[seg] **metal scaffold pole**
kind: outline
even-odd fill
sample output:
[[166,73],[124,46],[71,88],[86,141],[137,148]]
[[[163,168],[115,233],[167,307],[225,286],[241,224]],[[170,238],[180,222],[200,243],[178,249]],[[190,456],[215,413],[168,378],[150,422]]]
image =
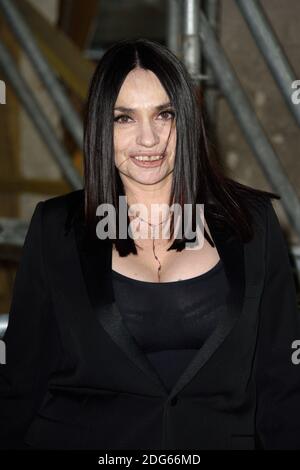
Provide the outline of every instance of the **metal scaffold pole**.
[[0,0],[0,8],[6,20],[19,42],[20,46],[24,50],[38,75],[45,86],[50,96],[58,109],[64,123],[77,145],[82,151],[83,145],[83,128],[81,119],[75,110],[58,79],[37,45],[33,35],[16,6],[12,0]]
[[275,191],[281,195],[283,206],[291,225],[300,237],[300,202],[297,194],[290,182],[282,164],[267,137],[251,106],[246,94],[242,88],[240,83],[233,69],[224,52],[219,44],[212,28],[202,10],[200,13],[200,35],[202,42],[202,50],[213,71],[219,86],[228,102],[246,139],[261,167],[267,179]]
[[295,119],[298,125],[300,125],[300,107],[294,104],[291,99],[292,90],[291,85],[296,79],[296,75],[291,66],[267,18],[260,4],[257,0],[236,0],[236,3],[240,10],[249,27],[258,47],[260,50],[286,102],[288,108]]
[[180,0],[168,0],[167,7],[167,46],[177,57],[181,58],[182,51],[181,47],[182,41],[182,30],[181,23],[182,19],[181,10],[181,4]]
[[54,130],[41,108],[38,102],[26,82],[20,74],[16,67],[13,59],[3,43],[0,42],[0,65],[2,66],[3,70],[21,103],[33,122],[44,142],[50,150],[66,179],[74,189],[82,189],[82,184],[81,177],[73,165],[71,158],[67,153],[58,139]]
[[182,59],[195,84],[198,86],[202,77],[201,72],[201,43],[199,35],[199,17],[201,5],[201,1],[197,0],[184,0],[182,7],[183,18],[182,23],[183,32],[182,37]]
[[[209,119],[210,124],[215,126],[217,121],[217,113],[218,101],[220,94],[213,72],[209,64],[204,57],[203,66],[203,72],[207,77],[204,83],[205,91],[204,95],[205,103]],[[220,4],[219,0],[202,0],[203,10],[211,26],[215,33],[216,37],[218,37],[219,31],[219,22]]]

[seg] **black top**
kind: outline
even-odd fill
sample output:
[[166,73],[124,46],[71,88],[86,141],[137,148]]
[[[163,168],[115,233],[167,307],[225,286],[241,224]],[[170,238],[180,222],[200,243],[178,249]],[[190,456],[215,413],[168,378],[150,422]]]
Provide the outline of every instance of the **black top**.
[[192,278],[183,280],[166,282],[150,282],[132,279],[113,270],[113,286],[117,305],[122,315],[123,321],[169,390],[173,387],[176,381],[206,340],[213,332],[226,308],[227,280],[221,259],[211,270]]

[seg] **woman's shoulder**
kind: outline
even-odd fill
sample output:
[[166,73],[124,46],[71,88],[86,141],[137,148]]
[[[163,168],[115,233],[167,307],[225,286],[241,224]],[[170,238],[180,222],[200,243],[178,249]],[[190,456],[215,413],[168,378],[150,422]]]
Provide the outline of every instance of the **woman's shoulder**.
[[[253,238],[264,238],[267,226],[267,223],[270,211],[274,211],[272,203],[272,199],[268,194],[251,192],[244,194],[236,201],[236,205],[239,209],[235,221],[235,228],[239,223],[239,218],[242,214],[243,219],[251,229],[251,237],[247,237],[247,240],[253,240]],[[230,224],[229,228],[226,217],[223,215],[220,223],[214,222],[216,229],[220,231],[236,235],[237,231]],[[211,214],[215,214],[220,215],[220,210],[218,206],[210,203],[206,210],[206,218],[213,220]]]
[[79,215],[83,206],[84,200],[84,189],[79,189],[57,196],[46,199],[43,202],[43,216],[44,222],[47,226],[47,228],[60,227],[64,227],[66,231],[70,228],[71,224],[75,217]]
[[46,199],[42,202],[44,202],[45,211],[49,212],[53,211],[68,210],[77,205],[80,205],[83,199],[84,193],[84,189],[79,189],[60,195]]
[[256,195],[252,197],[247,200],[248,202],[247,206],[253,216],[259,221],[263,224],[265,225],[268,212],[273,206],[272,203],[272,199],[271,197],[267,195],[262,194],[260,195]]
[[272,201],[272,196],[265,194],[259,194],[252,197],[247,200],[247,207],[248,211],[251,215],[254,239],[265,240],[267,235],[268,230],[268,226],[269,220],[275,212]]

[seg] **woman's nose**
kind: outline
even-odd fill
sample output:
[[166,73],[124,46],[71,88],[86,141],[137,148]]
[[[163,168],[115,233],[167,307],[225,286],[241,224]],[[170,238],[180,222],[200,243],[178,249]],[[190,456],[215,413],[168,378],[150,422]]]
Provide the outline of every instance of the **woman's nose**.
[[159,137],[155,128],[155,127],[149,120],[145,120],[138,126],[137,143],[137,144],[142,145],[149,147],[151,147],[155,145],[159,142]]

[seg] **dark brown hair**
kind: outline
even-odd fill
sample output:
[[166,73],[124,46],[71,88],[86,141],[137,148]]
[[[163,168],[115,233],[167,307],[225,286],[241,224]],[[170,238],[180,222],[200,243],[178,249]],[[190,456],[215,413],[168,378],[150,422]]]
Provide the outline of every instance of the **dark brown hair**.
[[[122,84],[130,71],[137,67],[150,70],[157,76],[168,95],[175,112],[176,134],[176,154],[174,166],[170,203],[190,204],[195,208],[197,203],[204,204],[204,208],[220,227],[230,227],[245,243],[253,237],[252,217],[249,210],[249,204],[268,198],[281,198],[277,194],[252,188],[237,182],[225,176],[222,168],[212,153],[206,131],[204,110],[188,72],[180,60],[167,48],[155,42],[140,38],[140,39],[119,41],[106,51],[99,62],[92,78],[87,99],[84,128],[84,175],[85,179],[84,198],[85,223],[90,237],[95,236],[96,216],[96,208],[100,203],[111,203],[116,210],[118,222],[118,197],[125,194],[122,182],[114,161],[113,127],[114,123],[113,109]],[[114,242],[121,256],[136,252],[135,244],[129,236],[126,240],[115,239]],[[170,249],[184,249],[186,239],[176,239]],[[193,215],[193,228],[195,228],[195,219]]]

